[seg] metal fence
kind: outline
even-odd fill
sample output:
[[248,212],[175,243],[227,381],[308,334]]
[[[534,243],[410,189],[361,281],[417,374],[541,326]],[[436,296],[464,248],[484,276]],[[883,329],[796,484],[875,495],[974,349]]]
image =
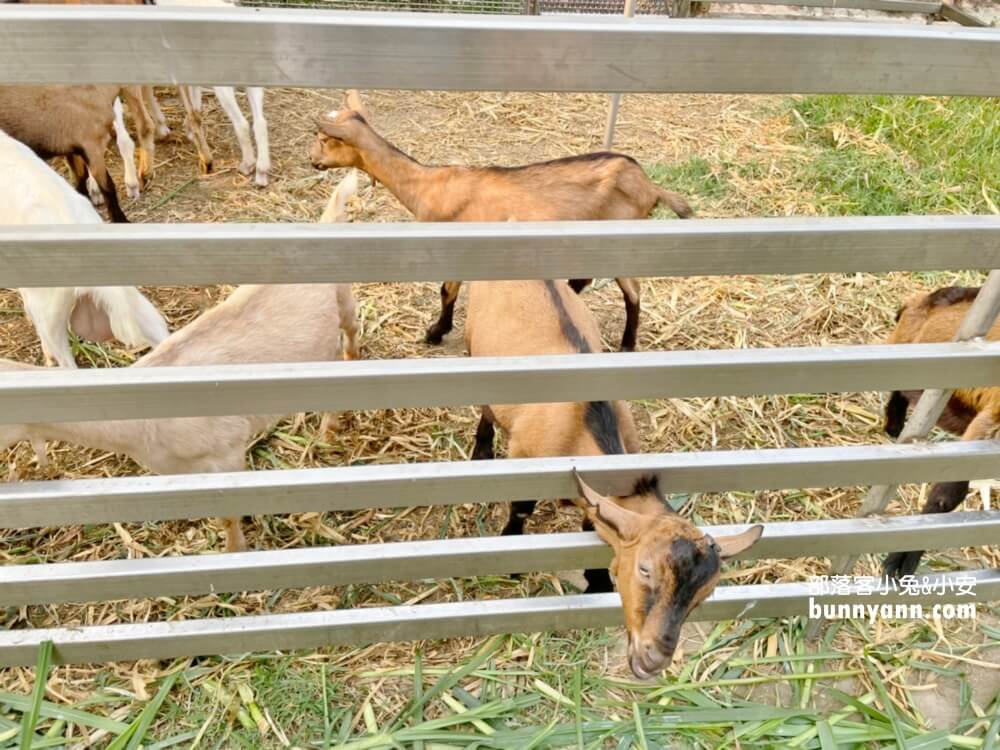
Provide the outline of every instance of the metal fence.
[[[980,30],[814,23],[537,18],[119,7],[62,8],[0,6],[0,78],[13,83],[95,82],[290,85],[331,87],[654,92],[861,92],[993,95],[1000,93],[1000,36]],[[1000,266],[1000,217],[913,217],[493,224],[0,226],[0,271],[5,286],[307,282],[906,271]],[[924,404],[947,397],[948,387],[996,384],[1000,344],[972,342],[928,345],[582,355],[530,358],[389,361],[4,373],[0,381],[0,422],[103,419],[564,400],[929,388]],[[478,502],[573,496],[573,466],[605,492],[623,492],[640,473],[657,472],[666,492],[834,486],[991,478],[1000,464],[997,441],[412,464],[225,474],[35,482],[0,485],[0,516],[4,528]],[[609,551],[591,534],[560,534],[256,552],[215,556],[0,567],[0,602],[17,605],[249,590],[499,572],[572,569],[606,563]],[[328,644],[598,626],[621,621],[617,595],[532,598],[0,633],[0,664],[33,664],[38,643],[53,639],[61,663],[315,647]],[[908,518],[831,520],[769,524],[750,557],[837,555],[996,543],[1000,513],[966,513]],[[722,587],[693,614],[696,619],[802,614],[806,583]],[[1000,275],[995,271],[972,311],[980,324],[995,317]],[[1000,599],[1000,569],[975,572],[980,599]],[[93,38],[102,38],[102,55],[92,55]]]

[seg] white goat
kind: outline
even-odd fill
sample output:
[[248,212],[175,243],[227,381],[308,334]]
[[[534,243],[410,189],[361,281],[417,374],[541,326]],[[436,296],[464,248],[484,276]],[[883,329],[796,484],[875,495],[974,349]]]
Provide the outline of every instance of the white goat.
[[[358,358],[355,300],[349,284],[298,284],[290,285],[241,285],[224,301],[172,335],[134,364],[133,368],[201,365],[325,361],[341,359],[341,330],[346,334],[346,357]],[[276,423],[277,416],[249,416],[199,417],[65,423],[0,425],[0,450],[22,440],[30,441],[44,464],[44,440],[60,440],[84,446],[127,455],[154,473],[167,474],[240,471],[246,468],[246,450],[253,437]],[[238,518],[225,519],[227,551],[247,548]],[[343,220],[350,185],[339,186],[330,203],[338,207],[335,220]],[[32,366],[0,359],[0,370],[38,369]]]
[[[27,313],[40,337],[46,363],[56,362],[63,367],[76,367],[69,344],[67,328],[70,323],[78,334],[96,340],[105,340],[113,336],[131,347],[153,346],[164,340],[169,334],[166,322],[153,305],[135,287],[60,287],[56,288],[19,288]],[[93,206],[26,146],[0,130],[0,224],[18,225],[31,224],[101,224],[102,220]]]

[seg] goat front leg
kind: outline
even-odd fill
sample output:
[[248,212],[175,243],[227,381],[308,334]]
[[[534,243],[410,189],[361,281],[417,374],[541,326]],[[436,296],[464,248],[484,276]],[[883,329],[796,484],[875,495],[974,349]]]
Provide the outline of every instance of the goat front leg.
[[154,169],[155,155],[155,138],[156,124],[144,100],[142,88],[138,86],[128,86],[122,88],[122,93],[129,108],[139,142],[137,165],[138,172],[137,176],[140,189],[144,188]]
[[135,144],[128,132],[124,122],[124,118],[122,106],[120,99],[116,97],[113,104],[114,118],[113,124],[118,148],[122,159],[126,192],[130,199],[137,200],[140,196],[140,178],[136,169]]
[[33,323],[40,340],[45,365],[50,367],[56,365],[66,368],[73,368],[77,367],[69,342],[68,325],[76,299],[71,289],[51,288],[40,288],[36,289],[19,289],[26,313]]
[[226,535],[226,552],[239,552],[246,551],[248,547],[246,539],[242,531],[241,524],[241,518],[237,517],[231,517],[222,519]]
[[246,91],[250,106],[253,119],[253,128],[257,149],[257,156],[255,181],[258,186],[263,187],[268,186],[271,167],[268,127],[264,112],[264,89],[259,87],[248,87]]
[[156,140],[162,140],[168,137],[171,132],[161,108],[156,98],[153,86],[145,85],[141,87],[141,93],[144,104],[154,123]]
[[358,341],[358,322],[356,310],[356,301],[350,284],[341,284],[337,290],[340,327],[345,337],[344,358],[348,360],[355,360],[360,359],[360,351]]
[[186,111],[185,122],[185,130],[187,138],[195,147],[198,153],[201,171],[204,174],[211,173],[213,168],[213,156],[205,135],[203,123],[201,117],[201,111],[200,88],[187,86],[179,86],[178,89],[182,103]]
[[[929,492],[927,501],[921,510],[921,514],[944,513],[950,512],[963,502],[969,490],[969,480],[935,483]],[[987,439],[995,439],[1000,433],[1000,408],[994,409],[987,408],[979,413],[971,422],[962,437],[963,441]],[[890,578],[899,578],[916,572],[924,551],[896,552],[887,556],[883,567],[884,575]]]
[[489,406],[483,405],[481,412],[481,418],[477,428],[475,439],[475,444],[471,459],[473,460],[491,460],[495,457],[494,448],[495,429],[494,416]]
[[214,92],[219,103],[233,127],[241,150],[241,161],[238,169],[241,174],[249,176],[255,167],[255,156],[254,149],[250,134],[250,127],[240,108],[235,96],[235,90],[231,87],[214,87]]
[[430,344],[441,344],[444,336],[453,329],[453,320],[454,310],[461,286],[462,281],[448,281],[443,284],[440,291],[442,308],[439,318],[428,330],[426,334],[426,342]]
[[622,292],[626,311],[626,323],[619,351],[628,352],[634,351],[636,347],[640,313],[640,287],[638,279],[628,278],[618,278],[616,280]]
[[84,146],[84,158],[87,168],[99,187],[106,203],[110,218],[113,223],[129,223],[127,218],[120,206],[115,185],[104,160],[104,154],[110,141],[110,131],[98,142],[91,142]]

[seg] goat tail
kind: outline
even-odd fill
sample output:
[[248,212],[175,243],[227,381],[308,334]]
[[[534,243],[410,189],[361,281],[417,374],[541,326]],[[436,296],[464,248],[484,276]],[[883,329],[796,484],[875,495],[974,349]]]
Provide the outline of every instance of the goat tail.
[[92,302],[105,314],[111,331],[116,339],[131,347],[154,347],[169,336],[169,331],[166,321],[154,305],[136,287],[94,287],[87,290]]
[[686,199],[677,193],[658,187],[658,201],[667,205],[680,219],[689,218],[693,215],[693,211]]

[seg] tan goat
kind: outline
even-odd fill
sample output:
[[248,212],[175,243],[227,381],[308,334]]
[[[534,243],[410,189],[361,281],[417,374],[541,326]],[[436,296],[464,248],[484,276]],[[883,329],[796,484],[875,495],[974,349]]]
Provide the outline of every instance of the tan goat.
[[[947,287],[910,297],[899,310],[895,328],[886,341],[890,344],[951,342],[980,289],[967,287]],[[961,440],[984,440],[1000,438],[1000,386],[956,389],[937,423],[940,428],[961,436]],[[931,487],[921,513],[949,513],[963,502],[970,489],[970,481],[937,482]],[[885,431],[897,438],[902,431],[909,406],[919,399],[921,391],[893,391],[887,404]],[[924,551],[890,553],[884,563],[884,574],[895,578],[915,574]],[[996,322],[986,337],[990,340],[1000,340],[1000,322]]]
[[[425,166],[391,145],[368,124],[360,98],[354,91],[348,94],[346,111],[332,112],[318,122],[318,133],[309,154],[315,168],[357,167],[385,185],[419,221],[460,222],[646,219],[660,201],[684,219],[693,213],[684,198],[653,183],[633,157],[609,152],[593,153],[513,168],[493,167]],[[626,323],[620,349],[627,352],[635,349],[640,312],[640,291],[637,279],[617,278],[626,306]],[[453,327],[453,312],[462,281],[448,281],[441,287],[442,311],[438,320],[427,330],[427,342],[437,344]],[[590,282],[589,278],[570,282],[577,292]]]
[[[721,561],[749,549],[760,536],[763,527],[756,525],[741,534],[714,540],[670,508],[658,488],[657,476],[640,478],[627,496],[610,497],[599,494],[578,478],[581,496],[573,501],[585,509],[584,529],[593,528],[616,553],[611,567],[623,605],[627,631],[630,668],[638,678],[650,678],[668,666],[677,644],[680,628],[689,612],[711,593],[719,579]],[[522,356],[599,352],[600,338],[596,322],[583,302],[564,281],[470,282],[466,342],[471,356]],[[495,425],[508,435],[508,457],[590,456],[638,452],[639,440],[631,412],[623,401],[601,401],[484,406],[476,437],[473,459],[492,459]],[[535,505],[535,500],[514,500],[503,534],[520,534]],[[606,570],[587,570],[588,592],[611,591],[611,581]]]
[[[241,285],[224,301],[172,335],[133,365],[137,368],[150,367],[322,361],[341,360],[341,330],[346,334],[346,357],[357,358],[355,301],[349,284]],[[30,441],[44,462],[44,440],[57,440],[127,455],[154,473],[167,474],[240,471],[246,468],[246,449],[253,437],[278,421],[278,416],[256,415],[107,421],[0,425],[0,449],[23,440]],[[244,550],[246,543],[237,518],[225,519],[227,551]],[[6,360],[0,360],[0,370],[42,369]],[[339,187],[331,201],[340,207],[339,217],[349,195]]]

